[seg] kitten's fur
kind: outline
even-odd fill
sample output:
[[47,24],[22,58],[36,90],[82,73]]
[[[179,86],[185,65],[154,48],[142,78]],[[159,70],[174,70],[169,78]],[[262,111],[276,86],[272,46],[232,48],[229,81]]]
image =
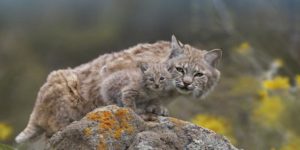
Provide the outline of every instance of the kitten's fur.
[[[38,94],[35,106],[29,120],[27,127],[15,138],[18,143],[30,140],[44,132],[49,136],[71,123],[72,121],[81,119],[87,113],[100,106],[105,105],[100,92],[102,82],[113,73],[125,69],[136,69],[139,62],[156,63],[169,63],[172,68],[172,75],[174,79],[173,83],[179,93],[187,94],[191,94],[195,97],[202,97],[210,91],[218,81],[220,74],[215,67],[221,56],[221,50],[206,51],[202,51],[189,45],[181,45],[173,35],[172,42],[161,41],[151,44],[139,44],[126,50],[114,53],[101,55],[96,59],[90,62],[71,69],[61,70],[52,72],[48,77],[47,81],[41,88]],[[105,73],[99,73],[105,65]],[[201,77],[194,73],[203,73]],[[172,93],[168,99],[172,101]],[[184,69],[181,72],[179,68]]]
[[[160,105],[160,101],[162,97],[167,92],[172,89],[171,75],[166,64],[154,63],[152,64],[141,64],[139,69],[127,69],[115,72],[108,77],[103,82],[101,86],[101,94],[106,105],[115,104],[119,106],[128,107],[139,113],[145,113],[140,110],[145,110],[145,106],[153,107],[153,105]],[[152,111],[158,115],[167,115],[167,110],[160,107],[158,107]]]

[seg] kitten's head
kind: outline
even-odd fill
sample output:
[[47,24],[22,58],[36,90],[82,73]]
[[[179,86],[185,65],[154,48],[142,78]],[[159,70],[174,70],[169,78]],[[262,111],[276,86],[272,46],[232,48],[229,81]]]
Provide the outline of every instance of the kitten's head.
[[221,58],[222,52],[221,50],[217,49],[209,51],[202,51],[192,47],[188,45],[184,45],[176,40],[175,36],[172,36],[171,48],[172,48],[169,58],[168,62],[172,67],[171,71],[173,80],[173,85],[176,87],[177,91],[183,94],[191,94],[195,97],[203,97],[211,91],[218,81],[220,77],[220,73],[216,67]]
[[172,86],[172,76],[170,72],[169,73],[169,68],[167,64],[157,63],[142,63],[139,65],[143,75],[143,81],[144,87],[153,91],[162,91],[169,90]]

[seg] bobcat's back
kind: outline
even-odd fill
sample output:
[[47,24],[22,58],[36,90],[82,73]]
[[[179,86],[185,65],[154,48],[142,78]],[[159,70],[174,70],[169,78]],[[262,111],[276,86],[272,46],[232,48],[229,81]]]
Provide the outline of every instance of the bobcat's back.
[[[154,62],[154,63],[161,62],[165,62],[170,54],[170,42],[160,41],[152,44],[145,43],[147,44],[139,44],[125,50],[113,53],[107,54],[102,55],[92,61],[74,68],[74,70],[77,74],[81,84],[80,91],[82,97],[87,101],[85,106],[86,110],[83,112],[89,112],[91,108],[95,108],[98,106],[103,105],[102,102],[103,101],[100,93],[101,89],[101,84],[103,80],[111,74],[117,71],[125,69],[132,69],[137,68],[137,63],[141,62],[145,62],[149,63]],[[100,73],[104,66],[107,68],[104,74]]]

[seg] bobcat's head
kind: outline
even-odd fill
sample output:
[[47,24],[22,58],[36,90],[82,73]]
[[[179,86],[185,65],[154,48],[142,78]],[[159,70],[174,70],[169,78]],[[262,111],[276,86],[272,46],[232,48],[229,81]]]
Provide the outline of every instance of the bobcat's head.
[[176,40],[175,36],[172,36],[171,48],[172,48],[170,56],[168,62],[172,67],[171,71],[173,80],[173,85],[177,90],[179,92],[183,94],[191,94],[195,97],[202,97],[209,93],[210,90],[215,86],[218,81],[220,77],[220,73],[216,67],[220,59],[221,59],[222,51],[218,49],[213,50],[209,51],[205,51],[199,50],[189,45],[184,45]]
[[139,65],[143,75],[143,81],[144,87],[151,90],[152,91],[163,91],[171,89],[172,85],[172,76],[170,72],[169,71],[169,67],[168,69],[167,64],[157,63],[142,63]]

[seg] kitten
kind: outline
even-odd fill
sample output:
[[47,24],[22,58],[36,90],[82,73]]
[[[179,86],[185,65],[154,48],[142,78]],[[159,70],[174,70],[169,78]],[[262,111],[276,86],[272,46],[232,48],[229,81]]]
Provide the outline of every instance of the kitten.
[[166,65],[157,63],[148,64],[142,63],[138,69],[128,69],[115,72],[105,79],[101,85],[101,94],[106,105],[115,104],[124,107],[128,107],[140,114],[145,113],[145,112],[141,110],[147,110],[158,115],[167,116],[167,110],[162,107],[154,107],[160,105],[160,99],[164,94],[172,89],[171,76]]

